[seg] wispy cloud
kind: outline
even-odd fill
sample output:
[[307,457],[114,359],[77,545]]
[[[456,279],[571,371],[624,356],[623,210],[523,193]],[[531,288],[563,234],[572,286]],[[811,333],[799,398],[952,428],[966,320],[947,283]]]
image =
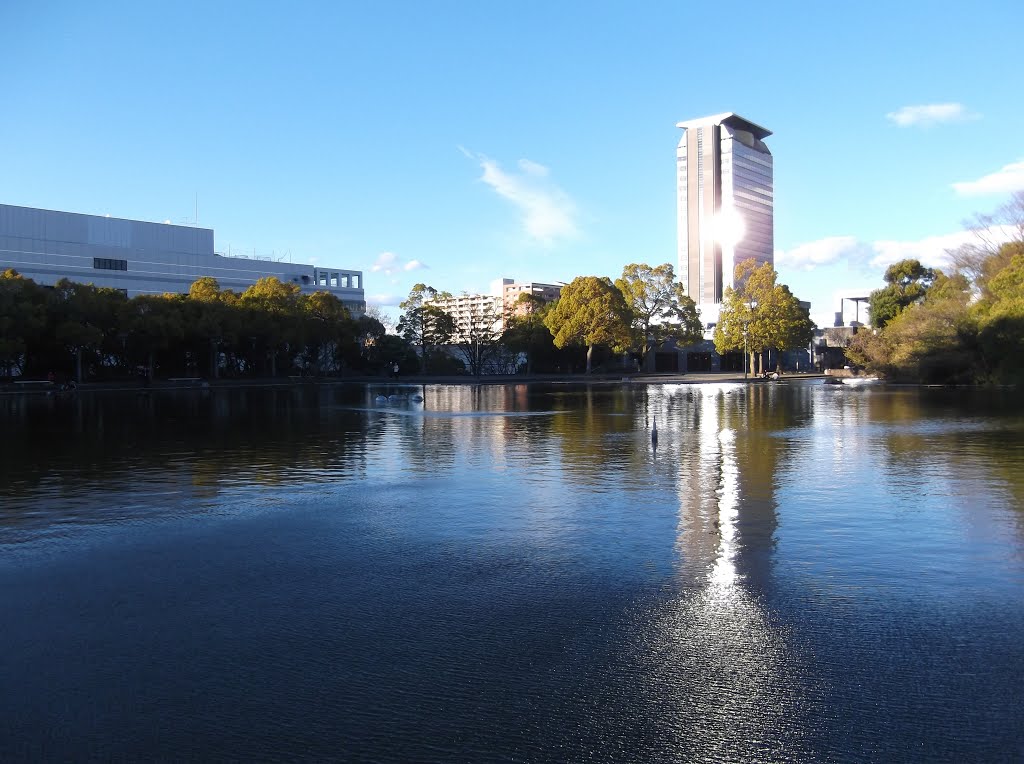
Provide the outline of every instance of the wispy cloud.
[[969,111],[962,103],[941,103],[933,104],[905,106],[886,115],[887,119],[900,127],[927,127],[942,123],[967,121],[979,119],[980,115]]
[[952,186],[958,195],[969,196],[1003,193],[1011,193],[1015,191],[1024,190],[1024,160],[1004,166],[999,170],[972,181],[953,183]]
[[[849,265],[880,269],[904,259],[912,258],[929,267],[947,267],[949,263],[948,251],[975,240],[976,235],[970,231],[959,231],[954,233],[927,237],[915,240],[879,240],[867,242],[852,236],[831,237],[803,244],[787,251],[777,250],[775,254],[776,265],[783,268],[806,271],[844,261]],[[1011,232],[994,228],[989,231],[993,240],[1006,241]]]
[[573,200],[551,180],[549,168],[526,158],[517,162],[517,171],[505,171],[496,160],[461,149],[466,156],[478,162],[483,172],[480,179],[494,190],[497,194],[513,204],[522,216],[523,229],[527,236],[541,243],[549,245],[560,239],[569,239],[578,236],[577,207]]
[[381,273],[390,276],[404,272],[427,268],[428,267],[419,260],[415,259],[404,261],[394,253],[390,252],[382,252],[371,267],[370,271]]

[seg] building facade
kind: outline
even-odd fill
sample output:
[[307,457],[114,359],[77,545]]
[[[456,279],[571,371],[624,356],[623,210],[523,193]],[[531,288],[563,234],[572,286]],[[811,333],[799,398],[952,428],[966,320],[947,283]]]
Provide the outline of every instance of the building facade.
[[678,123],[684,131],[677,149],[678,278],[699,308],[705,325],[716,323],[725,288],[732,285],[734,266],[747,259],[773,264],[773,162],[771,153],[763,141],[771,132],[733,113],[726,113]]
[[550,302],[560,297],[561,285],[547,284],[532,282],[516,282],[511,279],[503,279],[495,284],[495,294],[502,294],[503,304],[503,313],[507,314],[512,311],[521,316],[522,310],[516,304],[522,294],[529,294],[544,302]]
[[187,293],[192,283],[202,277],[215,277],[221,288],[242,292],[261,278],[271,276],[300,287],[303,292],[326,291],[337,296],[356,317],[366,312],[362,272],[271,260],[222,255],[214,251],[214,231],[210,229],[22,207],[0,204],[0,270],[12,268],[41,285],[52,286],[62,278],[121,290],[130,297],[142,294]]
[[430,303],[439,307],[454,318],[456,331],[452,340],[454,344],[472,342],[477,339],[500,334],[503,329],[503,305],[501,296],[491,295],[464,295],[434,298]]
[[522,310],[516,304],[521,294],[530,294],[546,302],[558,299],[562,286],[532,282],[518,282],[504,277],[491,283],[491,294],[465,294],[433,299],[430,303],[440,307],[454,317],[456,325],[455,342],[466,342],[475,336],[499,334],[504,330],[506,318],[512,313],[521,314]]

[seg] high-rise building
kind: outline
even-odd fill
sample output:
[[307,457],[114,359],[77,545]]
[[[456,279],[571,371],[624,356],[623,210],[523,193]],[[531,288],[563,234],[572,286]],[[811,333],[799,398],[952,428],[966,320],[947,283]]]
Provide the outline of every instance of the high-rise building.
[[725,287],[732,286],[734,266],[747,259],[773,264],[773,162],[771,153],[763,141],[772,132],[733,113],[726,113],[678,123],[684,132],[677,149],[678,243],[678,277],[700,309],[704,324],[716,323]]

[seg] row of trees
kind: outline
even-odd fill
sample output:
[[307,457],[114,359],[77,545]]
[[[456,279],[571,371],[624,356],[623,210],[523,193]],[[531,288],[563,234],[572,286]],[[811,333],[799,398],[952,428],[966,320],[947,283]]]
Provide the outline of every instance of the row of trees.
[[5,376],[57,374],[80,381],[141,373],[152,379],[158,368],[162,375],[230,376],[325,373],[391,361],[391,356],[374,358],[388,351],[383,323],[369,315],[356,320],[335,296],[325,292],[302,294],[298,287],[268,276],[241,293],[220,288],[215,278],[202,278],[193,283],[187,296],[173,294],[127,297],[119,290],[62,280],[49,290],[9,269],[0,275],[0,373]]
[[[527,371],[567,371],[584,366],[589,374],[598,362],[629,353],[641,364],[655,348],[673,340],[680,348],[702,341],[703,328],[696,306],[668,265],[629,264],[618,279],[583,275],[562,288],[560,298],[550,303],[526,293],[503,316],[501,300],[478,300],[469,314],[452,315],[443,308],[448,294],[418,283],[403,303],[396,336],[387,334],[383,322],[371,314],[355,320],[336,297],[326,292],[306,293],[273,277],[263,278],[241,293],[221,288],[215,278],[201,278],[191,285],[189,293],[126,297],[121,291],[63,280],[46,289],[10,270],[0,275],[0,376],[43,375],[52,372],[81,381],[139,374],[146,376],[265,376],[338,373],[343,370],[376,371],[397,363],[405,374],[421,369],[434,373],[516,371],[525,356]],[[737,268],[738,290],[727,290],[715,341],[720,353],[748,347],[752,352],[806,346],[811,324],[787,288],[777,284],[774,270],[748,262]]]
[[[703,327],[695,304],[675,277],[672,265],[628,264],[619,279],[582,275],[563,287],[559,298],[549,304],[526,293],[501,316],[499,302],[478,301],[456,319],[443,308],[452,295],[418,283],[403,304],[398,330],[404,339],[418,348],[426,363],[441,345],[454,348],[471,373],[478,374],[485,368],[515,367],[515,358],[524,354],[529,372],[552,365],[562,352],[585,351],[585,367],[588,373],[594,369],[595,352],[615,354],[630,353],[642,363],[654,349],[670,341],[682,348],[702,341]],[[767,264],[759,267],[753,259],[736,267],[737,290],[727,289],[714,340],[720,354],[747,348],[759,357],[764,351],[807,347],[814,328],[805,310],[785,285],[777,284],[777,273]]]
[[951,273],[926,267],[916,260],[905,260],[892,265],[885,274],[885,286],[870,295],[869,317],[874,331],[858,333],[846,354],[856,363],[892,379],[930,383],[1024,383],[1024,193],[1019,192],[993,215],[979,216],[973,226],[975,241],[951,252]]
[[443,345],[453,348],[470,373],[477,374],[488,368],[515,371],[520,356],[525,356],[527,372],[574,367],[583,351],[587,373],[594,369],[595,353],[620,354],[632,351],[642,359],[655,346],[671,338],[684,345],[700,341],[702,328],[694,303],[683,291],[670,264],[656,266],[629,264],[615,282],[606,277],[582,276],[563,287],[559,298],[550,303],[525,292],[514,305],[502,306],[501,300],[479,300],[455,317],[443,308],[452,295],[418,283],[400,306],[403,311],[397,329],[404,339],[419,348],[424,360],[437,356],[436,349]]

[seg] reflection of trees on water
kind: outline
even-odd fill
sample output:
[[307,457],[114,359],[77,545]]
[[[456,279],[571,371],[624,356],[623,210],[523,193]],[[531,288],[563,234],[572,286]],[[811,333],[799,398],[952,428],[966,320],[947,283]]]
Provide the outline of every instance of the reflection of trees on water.
[[[878,462],[879,483],[895,502],[901,500],[912,510],[930,497],[943,497],[944,508],[960,513],[975,536],[999,536],[1004,507],[1012,507],[1018,535],[1024,535],[1024,409],[1014,391],[995,389],[897,389],[881,394],[866,395],[860,406],[866,410],[866,427],[862,427],[862,444]],[[993,502],[1000,510],[994,513],[982,501]]]
[[633,414],[635,392],[618,387],[519,385],[428,386],[422,408],[396,415],[403,436],[399,443],[410,469],[435,473],[454,466],[489,466],[499,470],[513,465],[526,471],[556,469],[571,482],[594,487],[612,479],[619,488],[619,480],[632,471],[649,466],[649,452],[642,447],[648,435],[643,429],[637,430]]
[[[117,494],[133,506],[123,511],[138,514],[158,512],[162,505],[216,496],[224,486],[271,486],[353,478],[365,473],[366,451],[373,446],[364,436],[365,417],[344,408],[350,394],[340,388],[256,388],[248,389],[93,395],[63,398],[14,396],[0,400],[5,437],[0,440],[0,459],[4,476],[0,488],[5,507],[0,522],[17,523],[48,511],[48,503],[61,503],[62,516],[78,505],[84,522],[104,493]],[[96,506],[97,513],[118,513],[118,507]]]
[[551,419],[551,433],[557,440],[561,468],[570,481],[592,488],[613,487],[617,490],[636,488],[647,484],[651,457],[650,422],[641,420],[639,414],[646,391],[643,387],[617,386],[592,386],[553,391],[548,406],[559,414]]

